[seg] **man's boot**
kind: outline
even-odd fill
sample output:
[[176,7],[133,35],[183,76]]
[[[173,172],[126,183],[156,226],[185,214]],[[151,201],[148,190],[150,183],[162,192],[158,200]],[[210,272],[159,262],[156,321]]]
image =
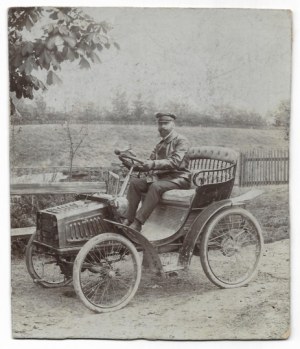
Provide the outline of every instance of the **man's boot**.
[[129,226],[130,228],[135,230],[139,232],[142,230],[142,225],[140,221],[136,219],[135,219],[133,223]]

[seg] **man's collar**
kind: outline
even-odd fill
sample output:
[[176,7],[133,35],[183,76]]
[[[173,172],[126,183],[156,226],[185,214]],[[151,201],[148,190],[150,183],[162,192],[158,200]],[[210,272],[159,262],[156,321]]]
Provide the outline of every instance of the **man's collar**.
[[162,139],[162,141],[166,142],[167,143],[171,142],[175,137],[176,139],[177,134],[175,130],[173,129],[167,136]]

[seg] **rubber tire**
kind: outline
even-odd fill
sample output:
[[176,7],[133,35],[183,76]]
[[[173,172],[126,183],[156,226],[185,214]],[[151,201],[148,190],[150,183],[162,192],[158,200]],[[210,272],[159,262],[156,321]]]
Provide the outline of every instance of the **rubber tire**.
[[[87,308],[95,312],[100,313],[110,312],[118,310],[126,306],[131,300],[134,296],[138,288],[141,278],[141,264],[140,260],[139,255],[134,245],[129,240],[122,236],[114,233],[104,233],[94,237],[87,242],[81,249],[78,254],[75,260],[73,268],[73,283],[75,291],[78,296]],[[131,252],[136,262],[137,266],[137,275],[134,287],[131,292],[129,296],[121,303],[113,307],[104,307],[102,308],[90,303],[83,293],[81,288],[80,277],[81,266],[85,258],[88,253],[93,247],[99,243],[103,242],[106,240],[115,240],[124,244]]]
[[[262,255],[263,247],[263,238],[261,229],[260,225],[255,217],[248,211],[240,207],[233,207],[220,212],[215,215],[209,223],[201,237],[200,250],[200,259],[202,267],[206,275],[210,281],[221,288],[235,288],[243,286],[249,283],[253,279],[256,274],[259,263]],[[252,272],[246,279],[238,283],[234,284],[227,283],[222,281],[218,279],[212,271],[208,261],[207,248],[207,243],[210,235],[219,221],[225,217],[231,214],[240,214],[246,217],[251,220],[255,227],[257,231],[259,239],[260,247],[260,252]]]
[[67,285],[72,281],[71,277],[60,283],[51,283],[44,281],[42,281],[38,274],[36,272],[33,265],[32,260],[32,254],[33,242],[35,238],[36,234],[36,231],[30,238],[26,247],[25,255],[26,265],[28,272],[34,281],[36,283],[46,288],[57,288],[62,287]]

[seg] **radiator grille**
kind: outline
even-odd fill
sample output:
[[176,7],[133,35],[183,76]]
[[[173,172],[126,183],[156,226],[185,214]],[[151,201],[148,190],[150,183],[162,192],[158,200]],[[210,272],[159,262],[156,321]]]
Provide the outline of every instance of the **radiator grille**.
[[55,247],[58,247],[58,242],[59,238],[58,236],[57,221],[55,216],[48,214],[42,213],[38,213],[37,218],[37,229],[38,233],[36,237],[37,240],[43,243],[45,243]]
[[101,233],[106,232],[108,228],[107,224],[103,221],[102,216],[98,215],[96,216],[90,217],[74,221],[66,225],[66,238],[67,242],[74,242],[87,241],[92,237]]

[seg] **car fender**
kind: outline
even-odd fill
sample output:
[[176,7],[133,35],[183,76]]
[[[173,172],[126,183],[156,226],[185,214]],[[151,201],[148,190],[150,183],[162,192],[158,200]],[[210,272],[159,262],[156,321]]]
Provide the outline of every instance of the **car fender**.
[[179,261],[180,265],[186,266],[190,263],[196,243],[201,233],[208,222],[215,214],[227,208],[234,206],[234,205],[231,199],[227,199],[215,202],[206,207],[197,217],[191,226],[185,237],[182,247],[181,246]]
[[127,238],[139,249],[143,250],[144,255],[143,256],[143,265],[144,267],[163,274],[163,268],[156,248],[152,245],[148,239],[139,232],[129,227],[118,222],[113,221],[108,219],[103,219],[111,224]]
[[179,262],[182,265],[187,265],[189,264],[194,251],[195,246],[198,240],[201,233],[204,229],[206,225],[213,216],[217,213],[227,208],[238,206],[245,206],[247,202],[263,194],[265,192],[260,189],[252,189],[247,192],[243,194],[236,197],[215,202],[206,207],[198,216],[193,223],[185,237],[181,250]]

